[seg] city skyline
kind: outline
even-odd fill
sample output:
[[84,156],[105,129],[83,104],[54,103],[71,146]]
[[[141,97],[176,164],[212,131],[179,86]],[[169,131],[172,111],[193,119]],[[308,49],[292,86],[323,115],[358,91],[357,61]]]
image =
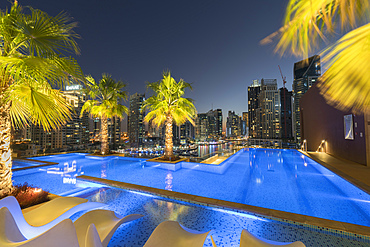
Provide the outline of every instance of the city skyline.
[[[268,0],[251,3],[240,1],[226,3],[219,1],[192,1],[182,2],[162,1],[158,3],[147,1],[112,1],[109,5],[99,1],[93,2],[68,0],[51,4],[50,1],[40,0],[34,2],[18,1],[23,6],[29,6],[46,11],[52,16],[64,11],[79,24],[75,30],[82,38],[77,40],[81,50],[81,55],[75,57],[86,75],[90,74],[95,78],[99,78],[102,73],[110,73],[114,79],[126,81],[130,95],[137,93],[147,93],[145,83],[160,80],[163,70],[170,69],[176,80],[182,78],[186,81],[192,83],[193,91],[187,91],[186,96],[194,99],[196,108],[200,114],[213,109],[221,108],[225,117],[230,109],[240,115],[247,110],[247,102],[246,89],[254,79],[277,79],[279,87],[283,87],[278,65],[282,68],[283,73],[287,78],[287,88],[291,90],[293,79],[293,66],[300,58],[284,57],[274,54],[272,45],[262,46],[258,43],[268,35],[277,30],[281,25],[287,1],[279,2]],[[0,8],[10,7],[10,3],[3,3]]]

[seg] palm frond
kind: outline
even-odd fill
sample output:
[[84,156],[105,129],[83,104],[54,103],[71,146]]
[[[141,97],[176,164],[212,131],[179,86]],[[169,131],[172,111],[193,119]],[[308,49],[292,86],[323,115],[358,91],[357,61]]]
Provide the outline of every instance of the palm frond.
[[10,110],[10,115],[14,126],[22,127],[30,122],[42,126],[44,130],[56,129],[65,123],[71,116],[70,107],[61,93],[57,90],[51,88],[49,84],[45,83],[42,85],[34,83],[25,83],[17,83],[12,85],[6,92],[6,100],[12,102]]
[[167,115],[172,115],[174,121],[177,125],[181,125],[188,120],[192,123],[194,123],[193,119],[195,118],[196,114],[196,110],[191,99],[181,97],[185,94],[185,88],[191,88],[191,84],[187,83],[182,79],[177,83],[174,78],[171,77],[171,73],[169,71],[163,74],[163,80],[147,84],[147,87],[153,90],[155,93],[154,95],[146,99],[143,105],[143,112],[146,108],[149,112],[144,119],[144,121],[148,122],[153,119],[153,122],[158,126],[162,125],[166,120]]
[[356,27],[360,23],[368,21],[370,16],[370,4],[368,0],[290,0],[287,6],[283,27],[276,32],[270,35],[261,41],[261,45],[268,43],[277,38],[279,39],[274,51],[283,54],[289,51],[293,54],[299,56],[308,57],[309,54],[317,49],[322,41],[327,42],[327,35],[335,34],[338,28],[344,31]]
[[366,111],[370,110],[370,65],[369,61],[370,55],[370,23],[369,23],[350,32],[325,51],[323,61],[328,63],[328,69],[322,77],[319,85],[322,93],[329,102],[339,108],[345,110],[351,109],[358,112]]
[[107,74],[103,74],[98,84],[93,77],[89,76],[86,77],[85,86],[86,87],[85,92],[92,100],[87,101],[82,108],[84,112],[87,111],[92,115],[96,117],[102,117],[104,116],[108,118],[116,117],[123,118],[124,114],[128,113],[127,107],[121,104],[121,101],[127,100],[127,93],[125,90],[126,84],[121,81],[115,81],[111,76]]

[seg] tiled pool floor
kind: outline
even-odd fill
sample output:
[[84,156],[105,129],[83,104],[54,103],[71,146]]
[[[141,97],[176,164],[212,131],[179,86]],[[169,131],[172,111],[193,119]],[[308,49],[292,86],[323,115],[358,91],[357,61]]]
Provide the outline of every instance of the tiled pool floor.
[[[239,246],[239,240],[242,229],[246,229],[255,235],[272,240],[279,241],[295,241],[300,240],[307,246],[370,246],[370,241],[354,237],[331,233],[324,231],[320,231],[301,226],[242,214],[219,210],[194,204],[179,202],[118,189],[110,188],[101,188],[98,193],[88,197],[90,201],[99,201],[107,204],[106,209],[113,210],[118,214],[125,215],[136,213],[145,215],[143,218],[119,227],[109,243],[108,247],[130,247],[143,246],[156,226],[163,221],[168,220],[174,220],[178,221],[186,227],[200,231],[214,230],[212,235],[218,247],[225,246]],[[204,246],[212,246],[210,238],[208,237]],[[77,214],[72,217],[75,219],[80,215]]]

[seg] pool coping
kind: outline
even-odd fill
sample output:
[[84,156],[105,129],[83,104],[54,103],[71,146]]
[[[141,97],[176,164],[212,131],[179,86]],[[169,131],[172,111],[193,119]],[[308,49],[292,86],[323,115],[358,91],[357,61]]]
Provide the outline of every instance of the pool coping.
[[266,217],[273,220],[281,221],[296,224],[300,224],[307,227],[312,228],[312,226],[317,229],[326,230],[332,232],[342,231],[358,235],[363,235],[365,239],[370,237],[370,227],[369,227],[342,222],[303,215],[282,211],[254,206],[250,205],[227,201],[199,196],[178,192],[144,186],[122,182],[83,175],[76,177],[80,180],[102,184],[122,189],[142,192],[166,198],[212,207],[220,208],[245,213],[253,214],[259,216]]
[[40,163],[44,163],[40,165],[39,165],[23,167],[19,168],[15,168],[11,170],[13,171],[18,171],[30,169],[35,168],[43,167],[47,166],[56,165],[60,163],[45,161],[36,160],[32,159],[18,158],[17,159],[13,159],[13,160],[17,160],[31,162]]

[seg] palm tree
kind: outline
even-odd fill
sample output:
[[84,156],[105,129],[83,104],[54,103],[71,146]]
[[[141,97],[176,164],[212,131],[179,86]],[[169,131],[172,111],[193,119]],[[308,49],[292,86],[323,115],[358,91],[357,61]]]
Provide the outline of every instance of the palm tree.
[[153,118],[153,124],[156,124],[158,127],[165,122],[166,129],[165,130],[165,158],[171,159],[173,156],[172,126],[174,121],[179,126],[188,120],[194,125],[193,119],[195,118],[197,112],[192,99],[183,97],[186,88],[192,89],[191,85],[181,79],[178,83],[171,76],[170,72],[164,72],[162,80],[148,84],[148,88],[152,89],[156,93],[145,101],[143,105],[143,109],[148,109],[149,112],[144,119],[147,123]]
[[[354,111],[362,112],[370,110],[370,67],[370,25],[369,21],[370,15],[370,0],[290,0],[287,7],[283,27],[278,31],[265,38],[261,43],[268,43],[274,38],[278,37],[280,38],[274,51],[283,54],[290,50],[295,55],[307,58],[309,54],[314,52],[320,47],[320,43],[324,42],[329,45],[322,51],[323,61],[327,63],[327,69],[321,78],[319,85],[321,91],[328,101],[340,109],[345,110],[351,109]],[[344,35],[335,41],[339,32]],[[329,41],[334,39],[334,43]]]
[[0,194],[7,194],[13,189],[12,182],[12,151],[10,147],[12,126],[21,127],[31,123],[41,125],[46,130],[57,128],[66,122],[71,116],[70,107],[59,90],[54,90],[52,86],[64,87],[71,77],[76,80],[83,80],[84,76],[81,69],[75,60],[70,57],[65,57],[62,53],[68,52],[79,53],[78,47],[75,39],[79,36],[72,30],[77,24],[69,22],[69,18],[63,13],[53,17],[39,10],[29,8],[26,14],[16,0],[9,10],[0,10]]
[[86,92],[88,96],[90,96],[91,100],[87,100],[83,106],[81,112],[81,117],[85,111],[89,112],[93,117],[99,117],[101,121],[101,154],[109,154],[108,131],[108,118],[118,117],[122,119],[123,115],[128,113],[128,109],[125,105],[120,104],[122,100],[127,100],[127,92],[123,89],[127,86],[121,81],[116,81],[109,75],[103,74],[98,84],[91,76],[86,76]]

